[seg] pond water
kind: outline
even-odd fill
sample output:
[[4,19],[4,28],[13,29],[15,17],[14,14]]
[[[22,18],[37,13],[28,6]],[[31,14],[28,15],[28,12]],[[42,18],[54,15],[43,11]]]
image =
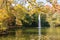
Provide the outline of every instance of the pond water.
[[11,33],[13,34],[5,35],[0,36],[0,40],[38,40],[38,29],[19,29],[14,32]]
[[[39,40],[38,30],[37,28],[29,28],[25,29],[18,29],[14,32],[12,32],[12,34],[7,35],[3,36],[5,35],[1,36],[0,35],[0,40]],[[41,38],[40,36],[41,39],[40,40],[60,40],[60,27],[56,28],[52,28],[54,29],[50,28],[52,29],[48,28],[45,28],[41,29]]]

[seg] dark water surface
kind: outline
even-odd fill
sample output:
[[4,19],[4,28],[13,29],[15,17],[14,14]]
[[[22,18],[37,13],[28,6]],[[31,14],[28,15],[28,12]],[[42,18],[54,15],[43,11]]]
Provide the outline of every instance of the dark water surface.
[[39,38],[41,38],[40,40],[60,40],[60,27],[55,27],[57,28],[41,28],[41,37],[40,37],[39,37],[38,32],[38,28],[32,28],[20,29],[15,30],[17,31],[12,31],[10,34],[6,35],[4,35],[0,36],[0,40],[39,40]]
[[23,29],[19,29],[15,31],[15,33],[12,32],[12,34],[7,35],[3,36],[5,35],[1,36],[0,35],[0,40],[38,40],[38,29],[25,29],[21,30]]

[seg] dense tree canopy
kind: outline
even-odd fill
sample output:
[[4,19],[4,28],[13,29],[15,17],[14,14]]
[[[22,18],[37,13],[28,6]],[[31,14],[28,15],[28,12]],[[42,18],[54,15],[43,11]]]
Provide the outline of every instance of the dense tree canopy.
[[[1,20],[4,20],[10,17],[16,17],[16,24],[18,24],[19,25],[22,24],[22,19],[25,22],[29,24],[32,24],[33,21],[32,20],[36,21],[36,24],[38,21],[37,21],[38,19],[37,20],[36,19],[34,20],[34,17],[32,15],[36,16],[38,18],[37,16],[40,13],[41,14],[43,12],[47,16],[46,19],[43,19],[45,20],[51,24],[53,20],[52,20],[54,17],[53,17],[55,15],[55,13],[59,14],[60,13],[60,8],[59,9],[60,5],[57,4],[57,0],[46,0],[47,2],[50,2],[50,3],[52,6],[49,5],[42,5],[43,4],[43,2],[40,3],[38,4],[38,3],[36,3],[36,0],[25,0],[25,3],[22,2],[22,4],[21,3],[15,2],[14,0],[0,0],[0,15],[1,15],[0,18]],[[17,0],[21,2],[21,0]],[[27,18],[27,14],[29,18]],[[34,14],[37,14],[37,15],[34,15]],[[27,8],[25,6],[27,6]],[[30,20],[28,20],[30,18]],[[2,15],[3,14],[3,15]],[[58,17],[59,18],[59,17]],[[31,21],[30,21],[31,20]]]

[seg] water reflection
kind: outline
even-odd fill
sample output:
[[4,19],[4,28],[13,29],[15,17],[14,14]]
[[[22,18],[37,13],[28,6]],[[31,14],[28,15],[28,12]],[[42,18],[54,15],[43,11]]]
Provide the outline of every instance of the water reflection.
[[15,31],[15,34],[10,34],[6,36],[2,36],[1,35],[0,40],[37,40],[38,38],[38,33],[33,34],[35,33],[28,33],[21,29],[19,29]]
[[[3,36],[5,35],[1,36],[0,35],[0,40],[39,40],[38,28],[36,28],[38,29],[34,28],[29,29],[31,28],[27,29],[29,28],[25,29],[19,29],[14,32],[14,34],[12,31],[12,35],[10,32],[10,34]],[[60,27],[57,28],[57,26],[54,30],[53,28],[51,32],[50,28],[42,28],[41,31],[42,29],[41,34],[41,38],[40,36],[41,40],[60,40]],[[55,31],[55,32],[54,33],[54,31]]]

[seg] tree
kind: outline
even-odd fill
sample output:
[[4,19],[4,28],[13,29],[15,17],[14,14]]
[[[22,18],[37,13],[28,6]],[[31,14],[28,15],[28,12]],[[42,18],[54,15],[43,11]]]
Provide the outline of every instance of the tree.
[[[60,25],[59,21],[60,19],[59,17],[60,13],[59,15],[60,11],[59,13],[60,9],[59,7],[60,7],[57,3],[57,0],[50,0],[54,2],[50,3],[52,4],[51,10],[52,9],[51,11],[52,12],[47,15],[47,19],[51,27],[53,27],[59,25]],[[51,15],[50,16],[50,14],[51,14]]]
[[1,2],[0,6],[1,4],[0,9],[0,18],[1,20],[0,21],[1,25],[0,23],[1,30],[6,30],[9,26],[8,27],[9,21],[6,21],[9,19],[11,22],[10,24],[12,24],[12,20],[13,18],[15,20],[14,16],[15,17],[12,13],[11,6],[11,2],[7,0],[1,0],[0,2]]

